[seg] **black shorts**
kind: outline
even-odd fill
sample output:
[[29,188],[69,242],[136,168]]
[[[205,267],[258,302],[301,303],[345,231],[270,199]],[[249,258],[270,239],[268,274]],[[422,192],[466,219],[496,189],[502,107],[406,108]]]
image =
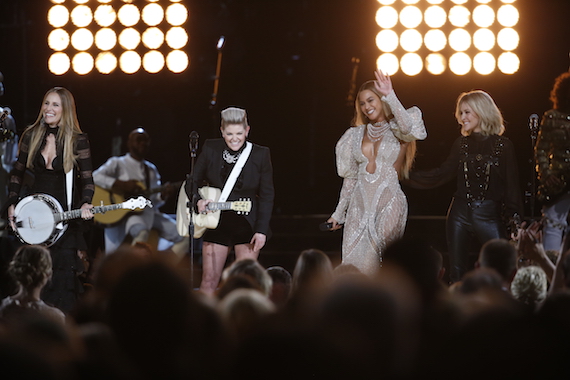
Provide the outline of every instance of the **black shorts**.
[[253,229],[247,220],[242,216],[237,214],[233,211],[222,211],[221,214],[220,221],[216,229],[207,229],[203,236],[203,241],[230,247],[241,244],[249,244],[253,236]]

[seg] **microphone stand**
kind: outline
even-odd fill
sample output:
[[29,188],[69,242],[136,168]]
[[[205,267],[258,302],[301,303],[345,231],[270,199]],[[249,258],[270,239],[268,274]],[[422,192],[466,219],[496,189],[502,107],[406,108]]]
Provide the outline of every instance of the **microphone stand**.
[[526,193],[529,198],[531,220],[534,216],[535,211],[536,187],[536,173],[534,161],[534,152],[538,134],[539,128],[539,116],[536,114],[532,114],[529,118],[529,125],[531,141],[532,153],[532,158],[529,160],[531,164],[531,174],[530,191]]
[[187,177],[186,194],[191,195],[187,204],[189,211],[189,229],[188,227],[190,243],[190,282],[193,289],[194,287],[194,242],[195,244],[194,231],[195,227],[193,222],[192,211],[197,201],[196,190],[196,186],[193,173],[194,173],[195,160],[197,155],[199,135],[196,131],[192,131],[190,135],[190,144],[189,142],[191,164],[190,173]]

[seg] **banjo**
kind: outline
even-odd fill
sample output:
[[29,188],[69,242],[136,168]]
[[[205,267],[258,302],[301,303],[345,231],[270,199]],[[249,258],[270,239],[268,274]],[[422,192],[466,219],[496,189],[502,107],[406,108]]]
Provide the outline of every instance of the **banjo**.
[[[76,219],[81,217],[81,209],[77,209],[69,211],[64,211],[62,207],[56,199],[49,195],[40,193],[25,197],[16,204],[14,211],[14,231],[16,235],[22,243],[31,244],[42,244],[47,246],[51,246],[61,237],[68,227],[66,220]],[[133,198],[121,203],[104,206],[95,206],[91,211],[95,214],[118,209],[128,209],[133,210],[148,207],[152,207],[152,203],[144,197],[140,196],[137,198]]]

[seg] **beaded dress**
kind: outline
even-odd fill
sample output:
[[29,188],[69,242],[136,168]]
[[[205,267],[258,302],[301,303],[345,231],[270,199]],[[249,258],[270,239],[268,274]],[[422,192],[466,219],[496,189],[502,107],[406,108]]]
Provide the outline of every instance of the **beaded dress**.
[[388,104],[394,116],[389,122],[389,128],[385,128],[379,141],[376,154],[376,169],[372,174],[367,171],[368,158],[362,153],[362,142],[368,126],[362,125],[349,128],[336,144],[336,159],[338,175],[344,179],[338,204],[332,218],[344,224],[342,248],[342,262],[354,265],[366,274],[374,274],[381,265],[383,251],[388,244],[402,236],[406,225],[408,207],[406,197],[401,188],[394,165],[400,153],[401,141],[410,142],[427,136],[420,109],[415,107],[406,110],[393,92],[380,99]]

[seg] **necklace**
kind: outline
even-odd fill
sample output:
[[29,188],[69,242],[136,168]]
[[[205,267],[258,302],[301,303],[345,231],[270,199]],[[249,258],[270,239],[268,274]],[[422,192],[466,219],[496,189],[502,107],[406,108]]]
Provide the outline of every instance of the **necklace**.
[[223,159],[229,164],[235,164],[239,158],[240,154],[241,156],[241,151],[236,153],[237,154],[231,154],[227,149],[223,151]]
[[390,128],[389,123],[385,121],[381,121],[373,124],[367,124],[367,133],[368,137],[372,142],[376,142],[380,140],[383,136],[386,131]]

